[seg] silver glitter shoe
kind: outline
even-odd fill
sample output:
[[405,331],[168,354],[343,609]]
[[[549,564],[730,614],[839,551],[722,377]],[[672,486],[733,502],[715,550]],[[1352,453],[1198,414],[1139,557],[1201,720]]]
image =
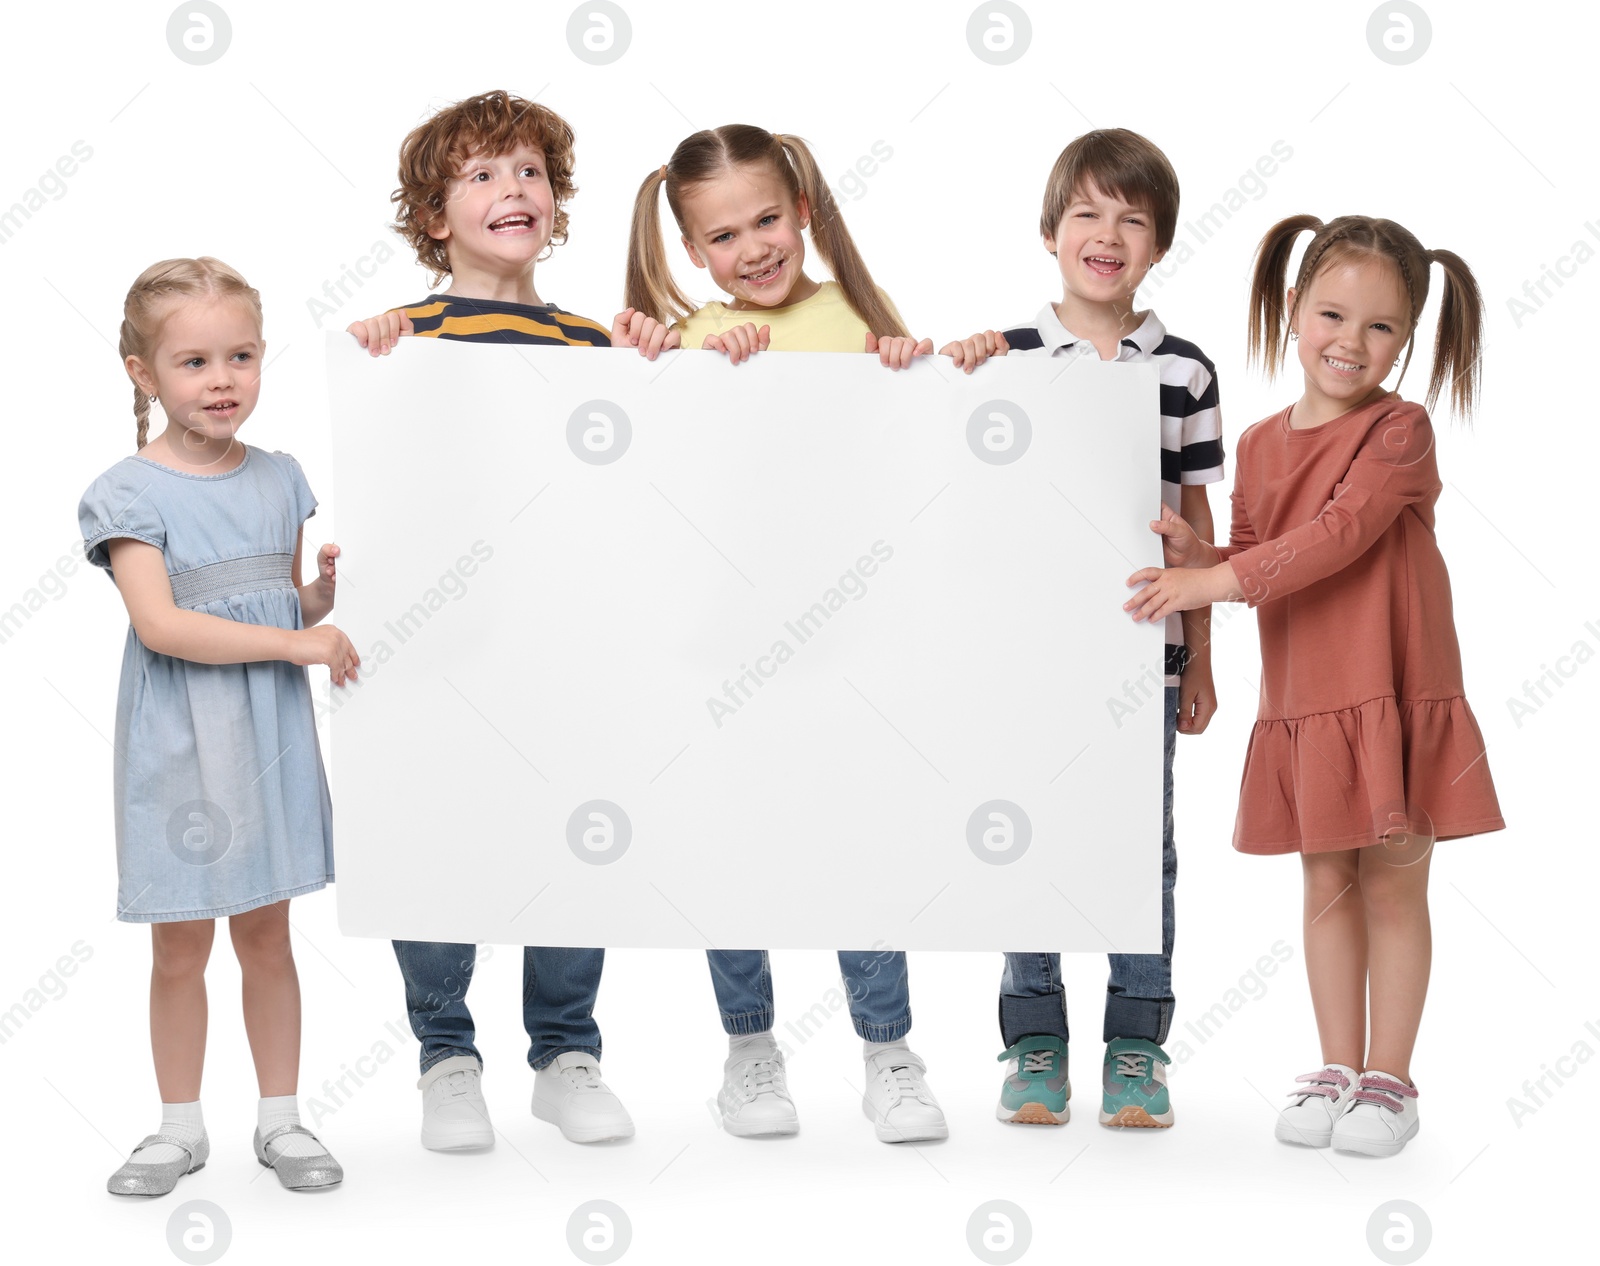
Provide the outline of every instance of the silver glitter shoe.
[[[209,1156],[209,1142],[204,1134],[195,1145],[171,1135],[159,1134],[146,1137],[134,1150],[128,1161],[111,1176],[107,1183],[108,1193],[121,1195],[161,1196],[172,1191],[180,1177],[203,1168]],[[140,1150],[159,1143],[182,1148],[186,1155],[175,1160],[158,1163],[139,1163],[134,1158]]]
[[313,1132],[300,1124],[288,1123],[276,1127],[263,1137],[258,1127],[254,1136],[254,1147],[260,1165],[274,1170],[282,1186],[292,1190],[315,1189],[338,1185],[344,1177],[342,1166],[325,1150],[321,1156],[301,1157],[281,1155],[275,1160],[269,1158],[266,1149],[271,1142],[285,1134],[294,1133],[304,1134],[321,1143]]

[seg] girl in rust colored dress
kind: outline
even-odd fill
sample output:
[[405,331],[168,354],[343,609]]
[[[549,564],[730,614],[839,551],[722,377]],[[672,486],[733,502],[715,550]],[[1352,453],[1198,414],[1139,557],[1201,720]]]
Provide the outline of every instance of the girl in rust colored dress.
[[[1250,349],[1274,373],[1292,340],[1304,372],[1304,394],[1294,404],[1245,431],[1238,444],[1230,545],[1213,548],[1168,509],[1153,528],[1163,535],[1168,569],[1142,569],[1128,583],[1149,582],[1125,607],[1140,621],[1221,601],[1244,601],[1258,610],[1262,663],[1260,708],[1246,759],[1233,844],[1243,853],[1300,853],[1304,872],[1306,963],[1325,1065],[1302,1077],[1275,1129],[1282,1141],[1377,1155],[1396,1154],[1418,1130],[1417,1095],[1408,1068],[1426,992],[1431,949],[1426,886],[1434,842],[1504,828],[1477,724],[1465,698],[1448,575],[1434,535],[1434,505],[1441,486],[1427,409],[1384,389],[1384,378],[1411,355],[1433,263],[1441,266],[1444,286],[1426,406],[1431,409],[1448,377],[1457,414],[1469,415],[1476,397],[1483,304],[1470,270],[1452,251],[1425,250],[1411,232],[1388,220],[1346,215],[1328,223],[1302,215],[1277,223],[1258,247],[1250,316]],[[1294,240],[1304,230],[1314,230],[1292,289],[1283,290]]]

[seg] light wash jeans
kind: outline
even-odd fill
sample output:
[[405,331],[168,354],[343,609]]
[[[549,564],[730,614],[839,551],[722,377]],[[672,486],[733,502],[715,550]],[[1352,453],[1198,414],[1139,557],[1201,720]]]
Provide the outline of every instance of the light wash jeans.
[[[1109,1042],[1118,1038],[1143,1038],[1161,1045],[1168,1037],[1174,1005],[1171,980],[1171,965],[1174,937],[1173,889],[1177,871],[1173,819],[1173,764],[1176,746],[1179,688],[1165,688],[1163,887],[1162,910],[1163,948],[1160,954],[1109,954],[1110,971],[1103,1025],[1103,1040]],[[1028,1035],[1047,1035],[1069,1040],[1066,1001],[1061,979],[1060,954],[1006,952],[998,1010],[1003,1041],[1007,1049]]]
[[[911,1027],[907,962],[904,952],[887,950],[838,951],[838,960],[856,1033],[869,1042],[890,1042],[902,1038]],[[729,1035],[750,1034],[769,1031],[776,1021],[768,951],[760,950],[708,950],[707,959],[723,1025]]]
[[[539,1070],[564,1051],[581,1050],[598,1060],[601,1055],[601,1034],[592,1014],[603,967],[604,949],[523,947],[523,1021],[530,1040],[528,1063]],[[440,1060],[456,1055],[469,1055],[483,1062],[474,1042],[475,1028],[466,1000],[476,960],[476,945],[395,940],[393,944],[405,983],[407,1008],[412,1030],[421,1044],[420,1065],[423,1073]]]

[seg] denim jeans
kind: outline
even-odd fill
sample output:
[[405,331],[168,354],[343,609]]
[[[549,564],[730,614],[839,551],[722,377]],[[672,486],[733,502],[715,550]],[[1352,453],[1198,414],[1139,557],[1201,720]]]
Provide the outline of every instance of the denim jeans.
[[[869,1042],[890,1042],[902,1038],[911,1028],[907,961],[904,952],[887,950],[838,951],[838,959],[855,1032]],[[776,1022],[768,951],[760,950],[708,950],[707,959],[724,1028],[731,1036],[769,1031]],[[807,1017],[814,1016],[815,1008],[801,1015],[800,1026],[808,1029]]]
[[[1109,1042],[1117,1038],[1143,1038],[1159,1044],[1165,1042],[1170,1028],[1174,1003],[1171,984],[1171,963],[1174,939],[1173,888],[1177,872],[1173,819],[1173,764],[1176,746],[1179,688],[1165,688],[1162,950],[1160,954],[1109,954],[1110,971],[1103,1025],[1103,1040]],[[1068,1040],[1066,999],[1061,980],[1059,953],[1006,953],[998,1011],[1003,1042],[1008,1048],[1027,1035],[1049,1035]]]
[[[592,1014],[603,966],[604,949],[523,947],[523,1020],[530,1042],[528,1061],[536,1069],[544,1067],[563,1051],[582,1050],[598,1060],[601,1055],[601,1034]],[[420,1065],[423,1073],[443,1058],[467,1054],[483,1062],[474,1042],[475,1028],[466,1000],[476,960],[476,946],[468,944],[397,941],[392,942],[405,983],[407,1008],[412,1030],[421,1044]]]

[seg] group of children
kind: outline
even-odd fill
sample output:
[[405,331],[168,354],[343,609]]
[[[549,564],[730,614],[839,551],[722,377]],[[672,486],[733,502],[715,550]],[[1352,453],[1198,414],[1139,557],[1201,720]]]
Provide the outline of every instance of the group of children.
[[[1263,673],[1233,842],[1240,852],[1302,854],[1306,960],[1324,1062],[1299,1078],[1275,1131],[1286,1142],[1389,1156],[1417,1133],[1417,1092],[1409,1073],[1431,956],[1425,887],[1434,841],[1503,828],[1478,729],[1464,696],[1446,572],[1432,532],[1439,479],[1428,412],[1382,386],[1411,351],[1436,262],[1443,292],[1426,406],[1448,382],[1458,414],[1475,405],[1482,303],[1467,265],[1385,219],[1292,217],[1271,228],[1257,254],[1249,316],[1250,350],[1275,372],[1293,342],[1305,380],[1298,400],[1245,432],[1237,446],[1229,544],[1215,546],[1206,487],[1224,477],[1215,367],[1134,300],[1139,284],[1174,242],[1180,187],[1167,157],[1136,133],[1102,129],[1069,143],[1048,178],[1039,231],[1060,272],[1062,294],[1026,324],[951,342],[939,351],[968,374],[996,355],[1155,362],[1160,376],[1163,567],[1129,576],[1131,618],[1166,622],[1163,952],[1110,955],[1098,1120],[1108,1127],[1171,1126],[1164,1043],[1172,1020],[1173,759],[1177,733],[1203,733],[1217,707],[1209,660],[1209,605],[1241,600],[1258,609]],[[256,404],[264,345],[259,294],[220,260],[168,259],[144,271],[127,296],[119,351],[134,385],[139,448],[93,482],[78,510],[88,558],[111,573],[130,615],[117,712],[114,772],[120,919],[152,924],[151,1032],[163,1120],[107,1183],[112,1193],[162,1195],[209,1156],[199,1099],[206,1030],[205,968],[216,918],[226,915],[242,971],[245,1021],[261,1093],[255,1154],[291,1190],[336,1185],[344,1171],[296,1112],[300,1001],[288,930],[287,902],[334,879],[330,807],[305,668],[325,664],[336,686],[360,672],[352,642],[331,625],[339,548],[323,545],[312,582],[301,583],[303,526],[317,504],[295,459],[235,439]],[[567,234],[574,134],[549,108],[496,91],[450,106],[415,129],[401,147],[396,226],[444,292],[349,327],[375,357],[409,334],[485,342],[719,351],[733,364],[769,349],[869,353],[896,370],[929,353],[873,279],[807,146],[742,124],[693,134],[641,184],[634,209],[624,307],[609,327],[541,300],[534,265]],[[605,956],[601,949],[525,947],[523,1007],[535,1077],[531,1111],[577,1143],[629,1137],[634,1123],[600,1075],[601,1036],[592,1014]],[[394,942],[420,1057],[424,1147],[454,1151],[493,1144],[469,1006],[474,945]],[[884,950],[838,952],[865,1064],[864,1111],[886,1143],[944,1139],[949,1129],[913,1050],[906,955]],[[717,949],[707,959],[729,1049],[717,1102],[729,1134],[792,1135],[799,1127],[778,1044],[768,952]],[[1068,1025],[1059,954],[1008,952],[1000,988],[1002,1122],[1056,1124],[1069,1120]],[[689,258],[728,299],[696,307],[674,281],[658,208],[662,191]],[[807,233],[833,280],[807,275]],[[1292,248],[1312,232],[1292,287],[1285,287]],[[160,400],[168,425],[147,442],[149,407]]]

